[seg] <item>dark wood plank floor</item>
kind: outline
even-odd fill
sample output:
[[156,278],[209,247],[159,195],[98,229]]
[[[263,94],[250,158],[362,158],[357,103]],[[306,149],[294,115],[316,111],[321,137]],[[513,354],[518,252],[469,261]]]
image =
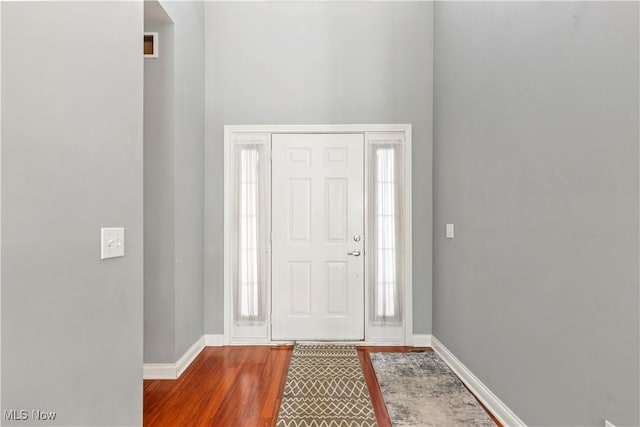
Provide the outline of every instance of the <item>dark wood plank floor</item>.
[[[292,346],[227,346],[223,347],[206,347],[178,380],[144,380],[144,427],[207,426],[275,426],[292,350]],[[378,383],[368,353],[388,351],[398,352],[415,351],[414,347],[375,347],[363,346],[358,348],[358,352],[378,423],[380,427],[387,427],[391,425]]]

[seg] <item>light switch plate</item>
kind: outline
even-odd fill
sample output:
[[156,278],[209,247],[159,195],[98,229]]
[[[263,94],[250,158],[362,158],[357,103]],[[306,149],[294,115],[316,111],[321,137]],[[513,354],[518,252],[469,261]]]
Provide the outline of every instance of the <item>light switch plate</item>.
[[454,224],[446,224],[446,238],[454,239]]
[[104,259],[124,256],[124,228],[101,228],[101,259]]

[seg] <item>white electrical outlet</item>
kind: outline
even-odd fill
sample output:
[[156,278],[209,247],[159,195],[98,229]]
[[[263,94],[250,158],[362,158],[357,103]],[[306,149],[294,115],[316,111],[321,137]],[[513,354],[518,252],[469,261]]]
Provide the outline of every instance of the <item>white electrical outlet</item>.
[[454,224],[446,224],[446,238],[453,239],[454,237]]
[[124,228],[101,228],[101,259],[104,259],[124,256]]
[[605,421],[605,427],[615,427],[615,425],[610,422],[606,420]]

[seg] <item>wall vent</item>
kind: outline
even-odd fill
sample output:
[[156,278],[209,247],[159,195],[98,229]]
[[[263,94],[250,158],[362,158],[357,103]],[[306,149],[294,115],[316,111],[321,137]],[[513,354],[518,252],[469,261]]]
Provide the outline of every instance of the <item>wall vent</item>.
[[158,32],[144,32],[144,58],[159,58],[158,45]]

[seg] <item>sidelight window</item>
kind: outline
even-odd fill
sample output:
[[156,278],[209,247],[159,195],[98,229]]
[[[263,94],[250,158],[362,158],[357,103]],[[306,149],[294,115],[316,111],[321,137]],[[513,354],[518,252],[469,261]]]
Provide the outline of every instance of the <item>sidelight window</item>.
[[267,229],[265,207],[265,188],[264,165],[265,145],[235,145],[236,177],[235,223],[236,243],[236,250],[234,310],[236,323],[253,323],[265,321],[265,302],[267,275],[266,257],[267,249],[265,235]]
[[397,324],[402,322],[401,309],[401,297],[400,293],[402,277],[402,271],[400,261],[400,250],[402,246],[399,241],[402,224],[401,205],[399,200],[400,190],[400,162],[402,157],[400,144],[372,144],[371,149],[371,167],[370,192],[371,208],[369,234],[371,241],[370,252],[373,258],[370,263],[371,281],[371,295],[370,320],[377,324]]

